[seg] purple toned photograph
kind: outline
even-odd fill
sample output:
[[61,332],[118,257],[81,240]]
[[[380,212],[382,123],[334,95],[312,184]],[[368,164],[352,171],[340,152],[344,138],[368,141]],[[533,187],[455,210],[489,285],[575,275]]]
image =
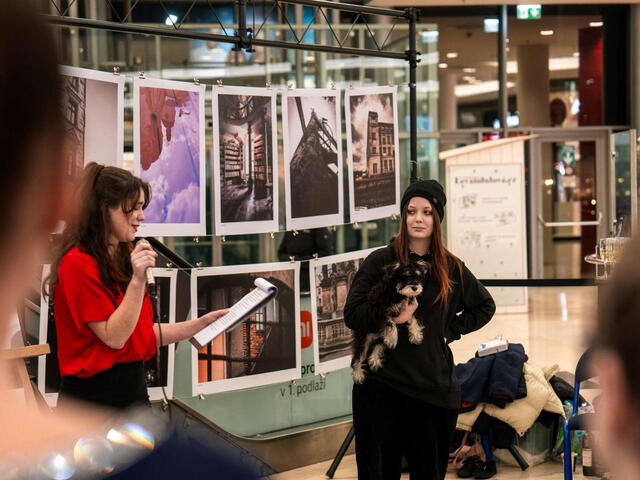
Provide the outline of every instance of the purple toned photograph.
[[140,86],[138,95],[139,107],[139,157],[140,177],[151,185],[152,199],[145,212],[145,223],[158,224],[196,224],[201,222],[201,129],[201,92],[163,88]]

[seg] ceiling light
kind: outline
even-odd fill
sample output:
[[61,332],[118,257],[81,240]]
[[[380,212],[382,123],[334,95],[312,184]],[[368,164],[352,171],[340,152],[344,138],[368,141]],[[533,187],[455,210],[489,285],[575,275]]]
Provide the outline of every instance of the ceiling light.
[[601,27],[603,26],[603,22],[601,21],[593,21],[595,22],[590,22],[589,25],[591,27]]
[[497,33],[499,30],[499,19],[495,18],[485,18],[484,21],[484,32],[487,33]]
[[177,22],[178,18],[177,16],[173,14],[169,14],[166,19],[164,23],[168,26],[174,26]]
[[453,59],[458,57],[458,53],[456,52],[448,52],[446,55],[447,58]]
[[438,67],[442,69],[446,69],[448,66],[448,64],[446,63],[440,63],[439,62]]
[[540,35],[545,36],[550,36],[554,34],[554,30],[541,30],[540,33]]
[[573,55],[573,57],[579,57],[580,55],[580,53],[578,52],[574,52]]
[[470,67],[466,67],[468,68],[463,68],[463,72],[466,73],[474,73],[476,72],[476,68]]

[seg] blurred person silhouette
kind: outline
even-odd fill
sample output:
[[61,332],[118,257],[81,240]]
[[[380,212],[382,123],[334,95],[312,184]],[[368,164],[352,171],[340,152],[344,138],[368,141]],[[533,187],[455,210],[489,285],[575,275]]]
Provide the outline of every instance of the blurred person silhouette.
[[[3,270],[0,284],[0,340],[4,341],[16,306],[22,301],[33,279],[37,275],[48,248],[48,236],[54,229],[58,219],[65,218],[71,210],[67,195],[60,114],[59,82],[53,38],[36,13],[36,1],[3,2],[3,18],[9,19],[0,31],[0,60],[5,67],[0,77],[2,104],[0,111],[0,144],[2,148],[2,175],[0,179],[0,260]],[[83,478],[191,478],[214,474],[217,478],[236,479],[257,478],[251,471],[198,440],[183,437],[176,431],[160,427],[161,420],[131,413],[115,419],[110,411],[74,406],[54,413],[27,406],[22,398],[12,393],[16,385],[11,363],[3,358],[0,365],[0,478],[50,478],[60,479]]]
[[640,263],[637,259],[637,253],[640,249],[640,237],[636,236],[627,247],[609,283],[605,285],[602,300],[599,304],[596,330],[594,339],[595,353],[593,357],[593,364],[602,393],[594,403],[596,415],[595,428],[598,448],[605,465],[614,479],[629,480],[640,478],[640,378],[640,326],[638,322],[640,315]]

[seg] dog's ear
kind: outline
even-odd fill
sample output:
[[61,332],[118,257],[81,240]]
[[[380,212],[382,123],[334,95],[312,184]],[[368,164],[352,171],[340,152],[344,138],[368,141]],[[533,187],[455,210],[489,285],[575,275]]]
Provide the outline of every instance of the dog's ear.
[[383,267],[383,271],[385,275],[389,276],[394,274],[397,271],[401,264],[400,262],[393,262],[389,264],[388,264]]

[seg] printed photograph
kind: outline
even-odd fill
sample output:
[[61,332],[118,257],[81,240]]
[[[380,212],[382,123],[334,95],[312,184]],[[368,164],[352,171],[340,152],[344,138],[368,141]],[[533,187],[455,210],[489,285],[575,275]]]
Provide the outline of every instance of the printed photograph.
[[379,87],[348,90],[346,95],[347,129],[347,142],[349,154],[350,192],[352,221],[369,220],[396,213],[398,208],[399,158],[397,132],[396,87]]
[[[254,282],[257,277],[263,278],[278,288],[277,297],[234,328],[219,335],[197,352],[197,376],[195,380],[199,387],[209,384],[212,388],[208,392],[229,390],[252,387],[291,379],[291,372],[299,368],[299,322],[295,280],[297,276],[297,268],[256,272],[231,273],[210,275],[205,271],[197,271],[197,317],[210,311],[230,307],[255,288]],[[235,267],[220,267],[229,271]]]
[[135,79],[134,84],[138,91],[135,103],[137,120],[134,124],[137,140],[135,144],[136,168],[141,178],[150,184],[152,192],[151,202],[145,211],[145,220],[141,233],[145,235],[161,235],[172,236],[205,234],[204,209],[204,110],[204,87],[177,82]]
[[338,93],[334,90],[311,90],[289,90],[283,94],[283,133],[285,160],[285,173],[287,220],[287,230],[322,227],[342,223],[342,166],[339,100]]
[[67,174],[73,178],[77,176],[87,163],[94,162],[105,165],[121,166],[123,154],[123,111],[124,77],[107,73],[72,67],[60,67],[61,83],[62,88],[61,95],[62,120],[66,138],[64,155],[66,159]]
[[[48,404],[54,406],[56,405],[60,382],[60,374],[57,353],[57,339],[53,309],[48,299],[41,297],[40,327],[40,336],[39,343],[49,343],[52,352],[48,355],[38,357],[38,387]],[[174,366],[174,345],[160,347],[160,370],[158,370],[157,355],[148,360],[144,363],[145,375],[150,400],[159,400],[163,397],[161,389],[163,385],[168,397],[172,399]],[[161,323],[173,323],[175,319],[176,270],[154,269],[154,275],[156,279]],[[42,278],[47,279],[50,270],[47,264],[43,270]]]
[[[277,230],[277,145],[275,129],[275,93],[268,89],[223,87],[214,87],[213,101],[214,133],[214,191],[216,195],[216,234],[257,233]],[[226,230],[220,227],[226,224]]]
[[352,332],[344,322],[344,308],[350,286],[362,262],[375,248],[362,251],[353,252],[323,258],[310,264],[312,310],[314,330],[314,351],[316,373],[325,373],[350,366],[352,351],[351,345]]

